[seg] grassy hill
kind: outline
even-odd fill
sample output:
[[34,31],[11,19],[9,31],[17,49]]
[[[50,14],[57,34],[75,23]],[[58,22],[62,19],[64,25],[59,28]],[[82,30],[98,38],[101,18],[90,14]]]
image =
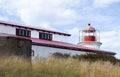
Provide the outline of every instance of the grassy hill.
[[72,58],[68,57],[70,58],[58,58],[51,56],[50,57],[44,58],[36,58],[36,60],[32,63],[34,64],[31,64],[26,60],[22,58],[15,57],[5,58],[0,58],[0,77],[120,77],[120,68],[119,64],[115,63],[117,64],[112,64],[111,62],[107,61],[97,61],[93,62],[82,60]]

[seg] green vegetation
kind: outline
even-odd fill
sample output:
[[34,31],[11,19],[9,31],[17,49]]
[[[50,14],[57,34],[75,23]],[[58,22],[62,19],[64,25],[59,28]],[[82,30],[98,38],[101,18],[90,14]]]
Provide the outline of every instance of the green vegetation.
[[117,64],[112,64],[112,63],[108,61],[104,61],[100,60],[100,61],[91,62],[86,60],[81,60],[75,58],[77,57],[71,58],[73,57],[62,58],[58,58],[54,56],[50,56],[46,58],[36,58],[32,65],[26,60],[22,58],[14,57],[4,58],[0,58],[0,77],[120,77],[120,68],[119,64],[115,63]]
[[57,53],[53,53],[52,55],[57,58],[69,58],[78,59],[80,62],[82,60],[90,62],[103,61],[108,61],[112,63],[113,64],[120,64],[120,60],[115,58],[114,56],[100,53],[93,54],[87,53],[89,54],[75,55],[71,56],[71,55],[66,53],[62,53],[56,52]]

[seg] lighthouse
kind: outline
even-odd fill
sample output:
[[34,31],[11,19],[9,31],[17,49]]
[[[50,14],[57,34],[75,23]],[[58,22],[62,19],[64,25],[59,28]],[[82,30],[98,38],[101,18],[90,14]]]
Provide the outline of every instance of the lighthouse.
[[79,32],[79,41],[78,45],[82,45],[88,47],[95,48],[99,49],[102,44],[100,41],[100,32],[93,27],[89,24],[88,24],[86,28],[80,31]]

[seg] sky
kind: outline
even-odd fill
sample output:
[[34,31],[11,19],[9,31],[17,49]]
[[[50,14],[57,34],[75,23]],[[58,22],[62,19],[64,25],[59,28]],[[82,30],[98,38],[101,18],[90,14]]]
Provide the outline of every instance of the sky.
[[70,43],[77,44],[79,40],[79,30],[80,30],[84,29],[87,25],[89,23],[95,28],[100,31],[100,35],[101,39],[100,40],[103,44],[102,43],[101,49],[110,51],[115,52],[117,53],[116,57],[119,58],[120,58],[120,16],[120,0],[0,0],[0,20],[2,20],[16,23],[29,25],[38,27],[45,28],[57,31],[68,33],[72,35],[70,39],[69,40]]

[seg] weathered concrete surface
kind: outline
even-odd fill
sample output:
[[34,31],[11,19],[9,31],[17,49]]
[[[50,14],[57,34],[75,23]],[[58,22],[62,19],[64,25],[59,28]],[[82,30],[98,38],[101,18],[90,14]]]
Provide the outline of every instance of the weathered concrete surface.
[[31,58],[31,48],[32,44],[31,46],[32,42],[32,41],[28,39],[16,37],[11,37],[7,36],[9,37],[0,37],[0,57],[3,56],[21,56],[27,58]]

